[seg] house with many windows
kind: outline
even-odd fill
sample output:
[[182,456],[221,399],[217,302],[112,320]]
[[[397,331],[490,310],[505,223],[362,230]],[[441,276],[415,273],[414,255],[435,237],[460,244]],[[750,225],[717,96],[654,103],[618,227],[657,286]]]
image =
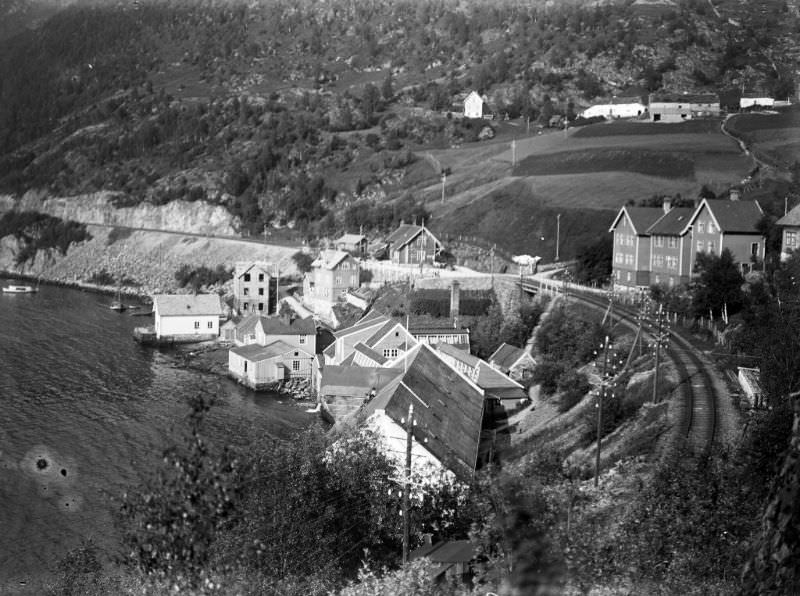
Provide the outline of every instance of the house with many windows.
[[312,262],[312,270],[304,276],[304,299],[311,301],[318,301],[330,303],[334,303],[341,299],[349,289],[355,289],[359,287],[360,268],[357,259],[347,252],[336,250],[326,249],[321,252],[317,259]]
[[694,212],[693,208],[684,207],[672,208],[669,200],[664,200],[664,214],[646,230],[650,236],[650,284],[673,286],[687,283],[691,276],[692,268],[692,246],[690,234],[685,230],[686,224]]
[[744,274],[749,272],[756,263],[763,262],[765,251],[765,240],[758,228],[759,223],[763,216],[763,211],[757,201],[738,201],[739,193],[733,190],[730,200],[718,199],[704,199],[696,209],[684,228],[684,233],[691,233],[692,251],[692,271],[698,253],[720,254],[724,249],[728,249]]
[[777,221],[776,225],[782,229],[781,256],[781,260],[787,260],[792,252],[797,250],[800,246],[800,205],[798,205]]
[[629,289],[650,286],[650,236],[647,230],[664,214],[663,209],[658,207],[635,207],[627,206],[622,207],[609,230],[613,235],[613,254],[612,273],[614,286]]
[[242,314],[254,312],[269,314],[275,303],[275,299],[270,300],[270,282],[272,278],[270,271],[274,270],[274,266],[266,262],[257,261],[253,262],[237,262],[234,269],[233,282],[233,307],[236,312]]

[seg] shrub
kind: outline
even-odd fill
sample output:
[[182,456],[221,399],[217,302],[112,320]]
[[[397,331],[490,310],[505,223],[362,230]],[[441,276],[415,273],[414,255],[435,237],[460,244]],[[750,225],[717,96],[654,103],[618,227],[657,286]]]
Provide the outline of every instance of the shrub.
[[562,394],[558,405],[559,412],[563,413],[569,410],[582,400],[591,388],[588,378],[585,374],[572,369],[569,369],[560,375],[557,381],[557,389]]
[[220,263],[215,269],[211,269],[205,266],[194,268],[188,264],[184,264],[175,272],[174,277],[180,287],[184,287],[191,286],[195,291],[204,286],[208,286],[223,283],[233,278],[233,269],[227,269]]
[[89,283],[99,285],[104,285],[108,286],[115,285],[116,281],[113,275],[111,274],[104,268],[101,271],[93,273],[86,281]]
[[[436,317],[450,317],[450,290],[427,289],[414,291],[410,297],[409,308],[412,314],[429,314]],[[487,314],[492,303],[493,297],[493,290],[462,290],[460,294],[460,302],[459,311],[462,316],[482,316]]]
[[550,360],[544,360],[533,369],[532,379],[533,383],[540,385],[543,393],[546,395],[552,395],[558,388],[558,382],[560,377],[567,371],[567,367],[563,363]]

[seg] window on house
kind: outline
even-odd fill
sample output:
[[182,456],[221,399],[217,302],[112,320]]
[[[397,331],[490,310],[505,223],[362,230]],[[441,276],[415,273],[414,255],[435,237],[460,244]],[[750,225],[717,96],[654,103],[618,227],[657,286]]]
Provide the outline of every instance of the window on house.
[[249,302],[246,302],[242,303],[242,309],[243,311],[247,311],[249,306],[248,303]]
[[383,351],[383,356],[386,358],[396,358],[398,355],[398,349],[394,348],[390,349],[388,348],[384,348]]
[[631,272],[627,272],[627,281],[630,282],[631,280]]
[[678,265],[678,259],[675,257],[668,256],[666,259],[667,268],[671,270],[676,270]]
[[704,248],[704,244],[703,241],[697,241],[697,252],[703,252]]
[[655,284],[659,284],[660,282],[660,277],[659,275],[655,275]]
[[707,248],[708,252],[712,254],[715,252],[715,248],[714,243],[713,241],[709,241],[707,244]]
[[759,243],[755,242],[756,243],[751,243],[751,256],[756,256],[756,258],[759,254]]
[[705,222],[701,221],[699,222],[698,223],[698,233],[705,233]]
[[263,302],[259,302],[258,305],[258,309],[259,311],[263,311],[264,309],[264,304]]
[[663,259],[664,259],[663,255],[655,255],[653,259],[653,266],[656,267],[662,267],[663,265]]
[[708,224],[707,230],[710,234],[715,232],[715,228],[714,223],[710,221]]
[[677,238],[673,236],[668,238],[668,244],[669,248],[676,248],[677,246]]
[[207,324],[207,328],[209,329],[213,329],[213,323],[212,321],[208,321]]
[[625,261],[626,265],[633,265],[634,263],[634,256],[629,254],[625,256]]
[[259,282],[263,282],[264,280],[264,275],[263,273],[259,273],[258,276],[258,280]]
[[249,288],[244,288],[243,291],[243,295],[248,296],[249,294]]
[[342,280],[341,276],[336,276],[335,279],[335,284],[337,285],[341,285],[341,280]]
[[622,263],[624,260],[624,255],[620,253],[616,253],[615,256],[615,262],[618,263]]
[[656,236],[655,237],[655,246],[659,247],[663,247],[663,237],[658,235]]
[[245,282],[249,282],[251,281],[251,277],[250,273],[245,273],[244,276],[244,280]]
[[794,231],[785,231],[785,247],[791,249],[796,248],[797,244],[797,233]]
[[264,288],[262,287],[260,288],[258,288],[258,295],[263,296],[264,294]]
[[300,336],[299,337],[299,344],[305,344],[306,342],[306,336],[302,335]]
[[243,364],[243,369],[245,373],[246,373],[248,369],[248,365],[247,361],[244,361]]
[[194,327],[195,329],[199,329],[200,327],[200,322],[198,321],[194,321]]
[[293,360],[292,363],[292,370],[295,371],[299,371],[300,369],[300,361],[298,360]]

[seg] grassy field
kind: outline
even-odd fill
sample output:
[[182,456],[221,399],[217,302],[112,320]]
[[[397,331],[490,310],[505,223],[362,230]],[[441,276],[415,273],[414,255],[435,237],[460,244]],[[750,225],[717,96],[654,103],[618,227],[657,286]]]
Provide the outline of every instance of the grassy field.
[[577,138],[587,138],[640,135],[657,136],[675,134],[686,134],[719,133],[720,121],[715,119],[699,119],[678,123],[655,123],[644,121],[634,121],[620,120],[581,127],[574,132],[573,136]]
[[794,163],[800,160],[800,106],[793,106],[768,113],[754,113],[742,114],[731,117],[726,126],[732,133],[741,138],[762,159],[780,168],[788,168]]
[[622,149],[598,148],[554,153],[547,155],[533,155],[522,160],[514,169],[514,174],[520,176],[531,176],[592,173],[597,172],[630,172],[665,178],[692,178],[694,174],[694,160],[677,153],[642,149],[632,150]]

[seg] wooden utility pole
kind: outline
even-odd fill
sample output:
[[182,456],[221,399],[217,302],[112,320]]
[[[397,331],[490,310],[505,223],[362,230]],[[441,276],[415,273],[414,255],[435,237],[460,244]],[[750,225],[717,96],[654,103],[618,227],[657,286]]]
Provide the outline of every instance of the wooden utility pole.
[[402,512],[403,522],[403,546],[402,561],[404,566],[408,562],[410,526],[409,519],[409,496],[411,481],[411,464],[413,432],[413,404],[410,404],[408,409],[407,426],[405,476],[405,484],[403,492]]
[[655,340],[656,344],[655,361],[655,370],[653,388],[653,403],[658,403],[659,368],[660,360],[660,353],[662,345],[665,341],[664,316],[663,309],[663,304],[659,304],[659,309],[656,316],[657,322],[657,330]]
[[516,139],[513,139],[511,143],[512,153],[512,167],[516,167]]
[[441,191],[441,202],[444,203],[445,199],[445,191],[447,175],[446,171],[442,170],[441,173],[442,190]]
[[604,359],[602,373],[600,390],[598,395],[597,414],[597,433],[596,437],[597,443],[596,447],[595,470],[594,484],[596,488],[599,482],[601,447],[602,417],[603,400],[605,395],[607,380],[607,373],[609,353],[609,336],[606,334],[603,347],[604,353]]

